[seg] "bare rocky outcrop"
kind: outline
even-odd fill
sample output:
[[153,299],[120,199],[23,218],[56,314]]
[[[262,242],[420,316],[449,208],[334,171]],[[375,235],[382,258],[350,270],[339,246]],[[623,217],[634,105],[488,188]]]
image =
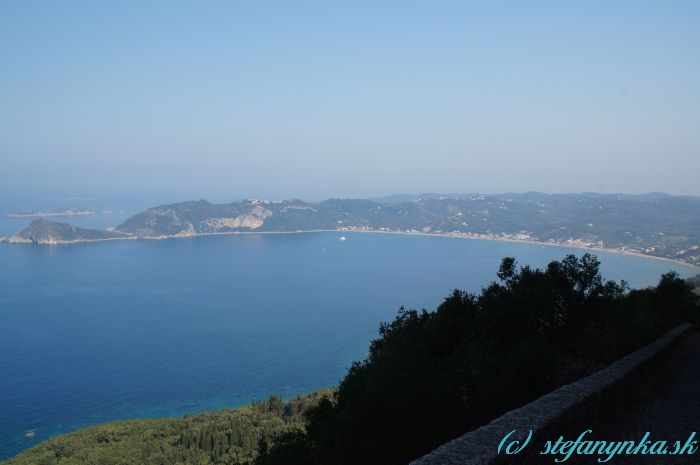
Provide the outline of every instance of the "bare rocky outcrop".
[[249,213],[227,218],[209,218],[201,222],[204,229],[219,231],[239,228],[256,229],[261,227],[264,223],[266,218],[272,216],[272,212],[269,210],[256,205]]

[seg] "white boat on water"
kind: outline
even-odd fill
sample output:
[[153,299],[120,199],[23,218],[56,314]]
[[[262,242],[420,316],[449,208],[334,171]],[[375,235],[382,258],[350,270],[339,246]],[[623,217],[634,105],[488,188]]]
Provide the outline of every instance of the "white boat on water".
[[341,241],[345,241],[348,239],[344,236],[342,236],[338,239]]

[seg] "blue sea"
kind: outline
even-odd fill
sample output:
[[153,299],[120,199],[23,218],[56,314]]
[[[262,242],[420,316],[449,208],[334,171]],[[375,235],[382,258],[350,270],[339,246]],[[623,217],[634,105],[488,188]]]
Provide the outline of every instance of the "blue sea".
[[[52,247],[0,244],[0,459],[7,458],[51,436],[84,426],[116,419],[171,416],[241,405],[274,393],[288,397],[337,384],[353,361],[363,358],[380,322],[392,319],[400,306],[434,309],[454,287],[476,292],[494,278],[502,256],[515,256],[521,264],[542,266],[569,253],[582,254],[582,250],[505,242],[405,235],[349,233],[342,242],[340,233],[301,233],[297,234],[255,234],[146,241],[109,242]],[[695,269],[661,261],[598,251],[606,279],[626,279],[634,288],[654,284],[662,273],[674,269],[686,277],[695,274]]]

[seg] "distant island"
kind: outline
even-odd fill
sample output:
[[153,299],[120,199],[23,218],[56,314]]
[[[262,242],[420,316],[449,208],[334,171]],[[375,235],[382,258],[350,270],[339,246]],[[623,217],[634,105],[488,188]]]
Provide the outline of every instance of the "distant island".
[[216,205],[204,200],[184,202],[158,206],[132,216],[119,226],[105,230],[79,228],[66,224],[41,219],[33,221],[27,228],[8,240],[13,243],[59,244],[120,239],[157,239],[203,235],[260,232],[354,231],[444,235],[458,237],[522,241],[598,249],[607,249],[669,259],[700,266],[700,198],[656,193],[636,195],[584,193],[580,194],[549,194],[530,192],[487,195],[477,194],[428,194],[413,196],[394,196],[376,199],[330,199],[319,202],[306,202],[298,199],[280,201],[246,200]]
[[72,208],[55,209],[40,211],[31,211],[10,213],[6,215],[9,218],[21,218],[63,216],[82,216],[93,215],[96,213],[90,209],[70,207]]

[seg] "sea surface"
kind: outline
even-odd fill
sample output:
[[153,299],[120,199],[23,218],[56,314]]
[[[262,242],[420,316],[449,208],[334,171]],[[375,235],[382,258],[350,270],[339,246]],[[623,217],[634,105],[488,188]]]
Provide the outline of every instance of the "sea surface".
[[[241,405],[274,393],[288,397],[337,384],[353,360],[363,359],[380,322],[392,319],[400,306],[434,309],[454,287],[477,292],[494,279],[502,256],[514,256],[522,264],[542,266],[569,253],[582,254],[581,250],[521,243],[387,234],[347,233],[344,242],[340,233],[303,233],[295,234],[253,234],[145,241],[119,241],[52,247],[45,246],[0,244],[0,459],[7,458],[48,437],[84,426],[116,419],[171,416]],[[662,273],[674,269],[684,276],[695,275],[696,269],[664,261],[597,251],[605,278],[627,280],[634,288],[655,284]]]

